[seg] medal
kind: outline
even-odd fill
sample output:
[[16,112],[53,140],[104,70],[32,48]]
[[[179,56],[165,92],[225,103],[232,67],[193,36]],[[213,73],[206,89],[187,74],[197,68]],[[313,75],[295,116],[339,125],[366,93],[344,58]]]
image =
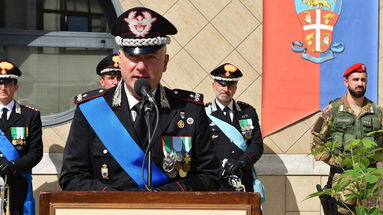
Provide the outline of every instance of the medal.
[[185,176],[186,178],[187,173],[188,172],[186,172],[181,169],[180,169],[178,173],[179,173],[180,177],[184,178]]
[[177,172],[176,171],[172,171],[166,174],[171,178],[175,178],[177,176]]
[[179,128],[184,128],[185,124],[182,120],[179,120],[177,124]]
[[239,120],[239,122],[241,129],[241,133],[244,135],[245,139],[249,140],[250,139],[252,138],[252,132],[254,128],[253,123],[252,125],[252,120],[250,119],[246,119],[242,120]]
[[106,179],[110,179],[109,178],[108,168],[106,164],[102,164],[101,168],[101,172],[102,178],[106,180]]

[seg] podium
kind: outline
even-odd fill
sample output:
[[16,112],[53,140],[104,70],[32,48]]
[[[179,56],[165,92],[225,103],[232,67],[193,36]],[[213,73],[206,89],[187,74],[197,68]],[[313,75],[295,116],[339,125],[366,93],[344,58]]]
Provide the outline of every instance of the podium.
[[213,215],[261,215],[260,200],[260,195],[256,193],[228,192],[79,192],[66,191],[62,192],[40,192],[40,214],[45,215],[103,215],[107,214],[120,215],[158,215],[162,214],[171,215]]

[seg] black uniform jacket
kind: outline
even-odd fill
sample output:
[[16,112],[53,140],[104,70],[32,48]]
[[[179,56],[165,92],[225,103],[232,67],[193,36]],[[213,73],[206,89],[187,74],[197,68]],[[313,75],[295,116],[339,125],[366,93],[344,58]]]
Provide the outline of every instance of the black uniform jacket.
[[[39,163],[42,158],[43,153],[42,134],[42,128],[40,112],[35,109],[19,104],[16,102],[4,130],[4,134],[17,150],[20,156],[17,160],[13,161],[15,170],[13,173],[8,174],[7,183],[11,188],[10,198],[11,200],[11,214],[22,214],[23,206],[27,191],[27,180],[21,174],[32,169],[36,165]],[[17,136],[17,129],[21,130],[26,133]]]
[[[219,161],[214,154],[210,140],[207,117],[203,108],[202,95],[196,93],[180,90],[170,90],[159,85],[156,91],[156,99],[160,112],[158,130],[153,136],[152,151],[152,158],[157,167],[165,173],[163,166],[163,162],[164,154],[162,148],[162,136],[187,136],[192,138],[191,157],[191,168],[185,177],[180,177],[179,173],[175,178],[168,177],[168,183],[156,188],[163,191],[197,191],[218,190]],[[139,190],[136,183],[122,168],[112,156],[90,126],[81,111],[77,106],[64,152],[63,165],[61,175],[59,182],[63,190],[92,191],[112,190],[127,191],[132,191]],[[140,143],[138,138],[133,128],[129,107],[123,84],[120,83],[122,91],[115,87],[104,93],[97,95],[92,95],[96,92],[88,92],[85,99],[79,102],[86,102],[87,98],[103,96],[125,128],[143,151],[147,147]],[[114,93],[121,91],[121,105],[116,107],[112,107]],[[161,107],[160,102],[164,100],[164,96],[166,97],[170,107]],[[107,173],[108,177],[103,177],[101,168],[107,166]],[[162,91],[165,95],[160,96]],[[180,120],[184,122],[179,124]]]
[[[209,127],[211,131],[211,139],[214,145],[216,155],[221,161],[225,159],[238,159],[245,162],[245,166],[243,170],[243,177],[241,178],[242,184],[246,186],[246,191],[253,191],[253,179],[251,171],[251,168],[262,155],[263,151],[263,142],[260,129],[258,116],[254,108],[248,104],[238,101],[239,102],[234,101],[233,106],[233,111],[234,115],[232,124],[241,134],[241,128],[239,122],[241,120],[251,119],[254,128],[251,130],[251,138],[246,140],[247,148],[245,152],[236,146],[218,127],[218,126],[209,119]],[[216,117],[222,119],[224,115],[222,111],[215,102],[209,104],[212,110],[211,114]],[[221,182],[221,186],[220,190],[234,190],[236,189],[229,185],[227,181],[222,179]]]

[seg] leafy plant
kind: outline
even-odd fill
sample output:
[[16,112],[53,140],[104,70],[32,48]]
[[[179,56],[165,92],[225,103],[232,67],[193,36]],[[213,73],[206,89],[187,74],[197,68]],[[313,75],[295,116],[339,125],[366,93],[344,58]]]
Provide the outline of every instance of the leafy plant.
[[[323,195],[329,195],[334,198],[343,202],[356,201],[355,209],[355,213],[349,208],[348,208],[353,214],[362,215],[374,215],[383,214],[383,211],[380,211],[378,207],[381,198],[380,196],[380,192],[383,188],[383,168],[370,167],[371,165],[383,160],[383,156],[381,152],[383,148],[378,148],[377,143],[370,139],[366,138],[364,139],[355,139],[342,150],[340,150],[341,144],[329,142],[313,150],[310,154],[315,155],[324,152],[330,153],[334,163],[338,164],[344,171],[339,178],[337,182],[332,187],[319,192],[312,193],[306,197],[306,199]],[[341,192],[347,193],[343,195],[340,195]]]

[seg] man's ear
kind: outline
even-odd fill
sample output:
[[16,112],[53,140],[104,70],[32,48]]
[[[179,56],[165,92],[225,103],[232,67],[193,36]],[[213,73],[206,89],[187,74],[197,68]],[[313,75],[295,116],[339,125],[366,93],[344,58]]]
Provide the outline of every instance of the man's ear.
[[163,71],[164,73],[167,69],[167,67],[169,60],[169,55],[167,54],[165,54],[164,63],[164,71]]

